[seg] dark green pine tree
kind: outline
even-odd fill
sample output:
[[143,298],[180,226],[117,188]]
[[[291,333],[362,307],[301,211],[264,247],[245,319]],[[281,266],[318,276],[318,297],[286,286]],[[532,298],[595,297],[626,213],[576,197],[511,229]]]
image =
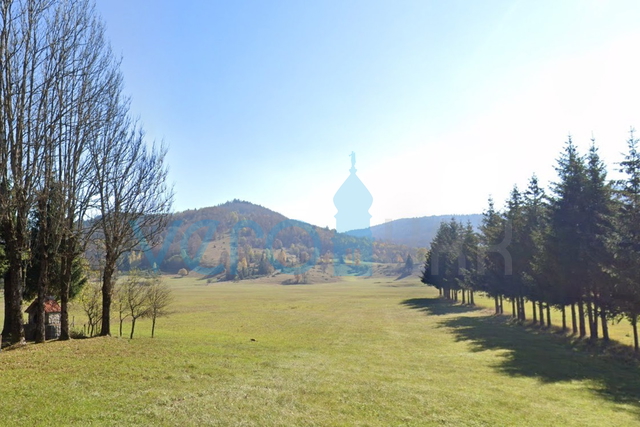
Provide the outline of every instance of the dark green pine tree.
[[528,261],[524,267],[523,276],[523,282],[527,299],[532,302],[532,313],[534,324],[537,320],[543,327],[545,316],[544,305],[550,298],[550,292],[549,285],[552,279],[548,276],[547,263],[545,259],[546,254],[544,246],[548,231],[548,207],[544,191],[539,185],[537,177],[533,175],[530,180],[528,187],[524,195],[524,214],[523,248],[523,255]]
[[579,154],[570,136],[558,161],[556,168],[558,175],[558,180],[552,187],[554,194],[550,204],[550,227],[546,246],[548,266],[549,270],[554,271],[554,287],[550,302],[559,307],[571,304],[573,310],[578,306],[579,336],[584,337],[586,332],[584,304],[585,300],[585,286],[587,282],[586,271],[584,267],[584,247],[585,243],[584,224],[584,207],[585,199],[584,195],[587,178],[585,169],[584,160]]
[[625,174],[625,179],[618,182],[616,194],[619,201],[617,228],[619,232],[618,247],[615,272],[619,285],[615,295],[616,306],[628,319],[633,329],[634,345],[635,352],[639,353],[639,344],[637,324],[640,313],[640,153],[638,149],[638,140],[634,138],[634,131],[632,128],[627,142],[628,151],[620,165],[620,171]]
[[603,338],[609,341],[607,318],[615,314],[616,308],[614,303],[615,281],[611,274],[614,260],[614,245],[612,244],[614,235],[613,220],[614,211],[612,185],[607,180],[606,168],[599,155],[593,138],[586,161],[586,179],[584,210],[583,214],[584,220],[583,224],[584,240],[583,252],[584,268],[587,280],[585,284],[587,313],[589,320],[591,336],[594,340],[598,338],[598,322],[601,322]]
[[414,267],[414,263],[412,258],[410,254],[407,257],[404,268],[404,274],[409,275],[412,273]]
[[439,241],[439,236],[442,225],[442,223],[431,244],[431,249],[426,255],[425,263],[424,264],[421,279],[421,283],[435,287],[439,292],[439,296],[444,296],[444,289],[442,280],[439,274],[440,270],[440,265],[435,265],[440,261],[439,252],[440,254]]
[[496,314],[504,313],[503,304],[503,299],[505,295],[508,281],[508,276],[512,274],[512,259],[509,250],[511,231],[503,216],[495,210],[493,200],[489,199],[488,209],[484,212],[479,240],[479,258],[482,262],[478,267],[478,272],[480,284],[478,288],[494,300]]
[[[474,291],[478,290],[479,281],[478,268],[478,255],[479,237],[470,222],[467,222],[466,226],[462,227],[461,234],[461,250],[464,261],[464,265],[460,272],[459,284],[462,288],[463,296],[462,301],[475,306]],[[467,295],[465,300],[465,291]]]
[[431,244],[431,248],[427,256],[421,280],[424,283],[435,287],[440,291],[440,295],[448,299],[456,300],[459,289],[458,277],[460,273],[460,241],[459,237],[460,231],[460,226],[453,218],[450,222],[441,224]]
[[505,276],[506,291],[506,295],[510,300],[512,304],[512,317],[516,318],[521,321],[526,320],[524,307],[525,285],[525,273],[529,260],[525,254],[526,229],[525,224],[524,206],[522,196],[518,189],[515,185],[507,202],[507,208],[504,214],[504,221],[507,228],[510,232],[509,252],[511,256],[512,268],[512,273]]

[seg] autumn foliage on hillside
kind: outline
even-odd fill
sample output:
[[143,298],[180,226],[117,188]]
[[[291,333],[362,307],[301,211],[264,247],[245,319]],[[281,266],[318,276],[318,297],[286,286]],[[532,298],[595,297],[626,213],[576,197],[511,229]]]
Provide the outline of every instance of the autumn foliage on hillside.
[[[240,279],[251,276],[268,274],[284,266],[293,267],[312,264],[329,264],[341,253],[344,261],[356,264],[362,262],[386,263],[403,265],[409,254],[415,259],[424,259],[425,250],[350,235],[288,219],[283,215],[258,205],[239,200],[234,200],[217,206],[180,212],[173,215],[157,244],[145,254],[142,246],[123,258],[120,267],[124,270],[135,268],[145,269],[156,268],[166,272],[174,273],[183,268],[191,270],[196,266],[210,269],[217,274],[226,273],[228,279]],[[231,267],[236,259],[235,269]]]

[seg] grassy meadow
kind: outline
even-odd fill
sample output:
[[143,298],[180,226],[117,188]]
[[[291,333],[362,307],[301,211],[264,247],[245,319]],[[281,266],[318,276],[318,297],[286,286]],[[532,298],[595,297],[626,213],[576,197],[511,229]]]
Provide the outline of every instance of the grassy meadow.
[[[491,315],[491,310],[451,305],[437,298],[437,291],[420,284],[418,279],[350,278],[308,285],[282,285],[277,282],[206,283],[195,278],[166,278],[175,294],[171,317],[159,319],[155,339],[150,338],[150,320],[139,322],[134,340],[114,337],[53,342],[0,353],[1,388],[0,425],[12,425],[323,426],[495,426],[640,426],[640,371],[637,366],[576,350],[563,337],[517,326]],[[77,325],[81,314],[75,311]]]

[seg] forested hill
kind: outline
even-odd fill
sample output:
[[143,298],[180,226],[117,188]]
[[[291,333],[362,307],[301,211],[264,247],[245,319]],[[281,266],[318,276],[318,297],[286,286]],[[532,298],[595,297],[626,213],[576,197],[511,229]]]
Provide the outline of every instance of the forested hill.
[[258,264],[263,253],[267,248],[266,254],[270,257],[284,256],[292,262],[303,263],[311,259],[314,253],[326,259],[331,258],[337,248],[365,246],[369,248],[365,252],[370,253],[374,262],[391,263],[403,262],[409,254],[416,256],[416,250],[400,244],[380,242],[373,243],[368,239],[349,235],[289,219],[281,214],[261,206],[246,201],[234,200],[217,206],[179,212],[172,215],[166,228],[161,234],[152,251],[144,255],[139,252],[135,252],[124,260],[120,267],[125,270],[133,267],[145,269],[155,264],[162,270],[173,273],[182,268],[190,270],[197,264],[208,268],[224,264],[234,252],[240,262],[244,258],[249,266]]
[[239,220],[246,220],[255,222],[266,232],[279,223],[288,219],[285,216],[262,206],[236,199],[216,206],[184,211],[173,214],[169,225],[181,221],[188,225],[203,221],[219,221],[220,232],[229,231]]
[[[454,219],[465,224],[469,221],[475,229],[478,229],[482,220],[482,214],[473,214],[469,215],[450,215],[428,216],[413,218],[405,218],[370,227],[371,235],[375,240],[413,247],[429,247],[432,240],[436,234],[441,223]],[[354,230],[347,233],[354,236],[361,236],[366,235],[366,230]]]

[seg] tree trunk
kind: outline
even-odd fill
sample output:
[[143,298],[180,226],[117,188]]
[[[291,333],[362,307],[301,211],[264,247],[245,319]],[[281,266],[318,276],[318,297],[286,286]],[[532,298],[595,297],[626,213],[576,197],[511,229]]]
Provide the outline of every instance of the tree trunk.
[[474,291],[472,290],[470,290],[470,304],[473,306],[475,306]]
[[590,338],[593,341],[598,340],[597,316],[593,314],[595,310],[590,301],[586,302],[588,320],[589,324]]
[[539,311],[539,324],[542,328],[543,327],[545,323],[544,314],[544,306],[542,301],[539,301],[538,305]]
[[[10,315],[5,314],[3,319],[2,340],[2,344],[8,343],[10,336]],[[10,281],[7,274],[5,274],[4,281],[4,295],[11,295],[12,291]],[[9,313],[11,307],[10,302],[10,298],[4,297],[4,313]]]
[[45,331],[45,305],[48,276],[48,255],[47,253],[48,249],[45,244],[43,246],[41,256],[40,276],[38,280],[37,290],[35,321],[34,340],[37,343],[44,343],[46,338]]
[[572,325],[572,331],[573,335],[577,334],[578,332],[577,320],[576,315],[576,310],[575,303],[572,303],[571,305]]
[[[62,276],[60,286],[61,312],[61,332],[59,340],[68,340],[70,336],[69,309],[69,301],[74,261],[80,254],[78,251],[78,243],[76,235],[68,235],[61,240],[60,246],[62,254],[61,260],[62,266]],[[70,219],[68,225],[70,231],[74,226],[73,215],[71,211],[68,215]]]
[[634,341],[634,351],[637,355],[639,351],[639,343],[637,325],[637,318],[638,318],[637,314],[633,314],[631,318],[631,323],[633,331]]
[[532,308],[532,312],[533,324],[536,324],[537,322],[537,317],[536,306],[535,301],[531,301]]
[[579,337],[582,338],[586,336],[586,330],[585,321],[584,314],[585,316],[584,309],[584,305],[581,299],[578,303],[579,329]]
[[606,310],[602,309],[601,307],[600,312],[600,313],[602,328],[603,339],[608,342],[610,340],[607,321]]
[[2,334],[4,342],[11,344],[21,344],[25,342],[22,308],[22,296],[23,270],[22,251],[15,248],[20,244],[12,245],[8,243],[6,252],[9,259],[9,269],[6,277],[8,280],[5,284],[5,317],[7,318],[5,322],[6,327]]
[[497,295],[495,296],[494,297],[495,309],[495,313],[496,315],[500,314],[499,300]]
[[547,302],[546,307],[547,323],[547,327],[550,328],[551,328],[551,313],[549,304]]
[[526,317],[525,302],[524,297],[520,297],[521,315],[521,319],[523,322],[526,321]]
[[131,329],[130,335],[130,339],[132,339],[134,334],[135,325],[136,321],[136,318],[132,318]]
[[123,320],[125,320],[121,317],[119,320],[119,336],[122,337],[123,331]]
[[596,340],[599,338],[598,326],[599,322],[599,309],[598,305],[594,302],[592,305],[593,315],[593,324],[591,332],[591,339]]
[[504,314],[503,297],[501,294],[499,297],[499,302],[500,302],[499,306],[500,310],[500,314]]
[[72,261],[68,255],[63,256],[61,261],[62,265],[62,273],[63,275],[61,279],[60,290],[61,314],[61,330],[59,340],[70,340],[69,307],[69,297],[72,265]]
[[511,298],[512,314],[512,318],[516,318],[517,314],[516,311],[515,298]]
[[156,321],[156,317],[157,316],[153,315],[152,320],[152,330],[151,337],[154,338],[154,334]]
[[45,343],[45,307],[44,307],[46,295],[44,289],[39,286],[38,293],[35,302],[36,302],[34,318],[35,323],[34,332],[34,339],[35,343]]
[[562,319],[562,330],[564,333],[567,329],[566,316],[566,306],[563,305],[561,309]]
[[466,304],[466,296],[464,288],[462,291],[462,301],[461,301],[463,305]]
[[110,327],[110,312],[113,289],[113,281],[114,277],[116,260],[108,256],[107,256],[103,273],[102,296],[103,301],[102,308],[101,336],[111,336]]

